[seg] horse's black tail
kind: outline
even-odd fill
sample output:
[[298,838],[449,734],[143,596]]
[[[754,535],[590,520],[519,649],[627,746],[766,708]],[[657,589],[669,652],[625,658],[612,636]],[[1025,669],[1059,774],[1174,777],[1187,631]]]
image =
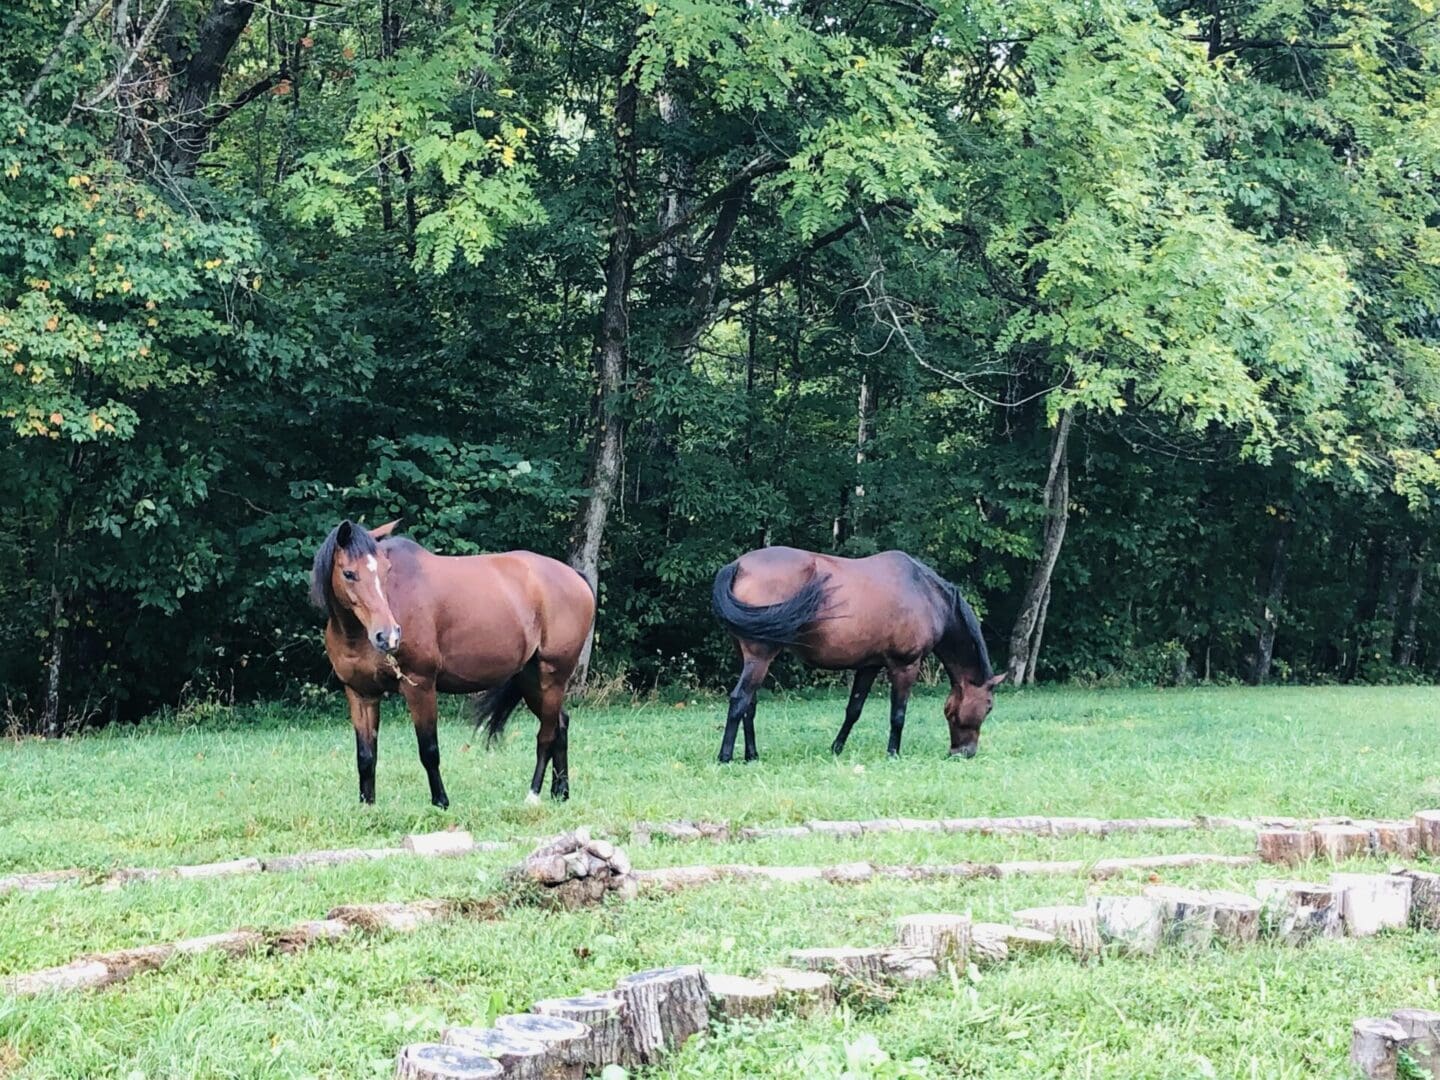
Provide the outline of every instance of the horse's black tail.
[[771,605],[751,605],[738,600],[733,596],[732,587],[739,565],[733,561],[716,574],[712,590],[712,610],[719,621],[737,638],[780,646],[799,644],[805,628],[821,617],[828,595],[828,576],[817,574],[790,598]]
[[510,716],[523,699],[521,680],[524,672],[522,671],[493,688],[475,697],[472,706],[474,723],[477,730],[484,725],[486,745],[493,746],[501,736]]

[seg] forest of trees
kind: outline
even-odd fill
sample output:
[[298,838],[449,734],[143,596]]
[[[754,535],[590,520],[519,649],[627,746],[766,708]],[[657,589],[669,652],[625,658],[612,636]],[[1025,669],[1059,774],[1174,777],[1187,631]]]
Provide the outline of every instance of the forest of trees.
[[0,717],[51,735],[188,698],[281,695],[327,671],[305,584],[311,552],[338,519],[404,519],[410,536],[447,553],[525,547],[568,559],[599,583],[600,611],[591,679],[723,686],[734,661],[707,608],[714,570],[748,548],[774,542],[851,555],[901,547],[960,585],[982,615],[992,651],[1017,681],[1432,680],[1440,669],[1435,498],[1440,479],[1440,16],[1431,0],[642,0],[504,0],[9,0],[0,14]]

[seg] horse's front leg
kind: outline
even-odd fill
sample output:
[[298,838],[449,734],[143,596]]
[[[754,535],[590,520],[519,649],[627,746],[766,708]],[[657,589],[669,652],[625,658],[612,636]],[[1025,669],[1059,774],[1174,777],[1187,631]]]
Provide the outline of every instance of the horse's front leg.
[[364,804],[373,804],[375,800],[375,772],[378,753],[378,734],[380,719],[380,698],[365,698],[347,686],[345,690],[356,739],[356,755],[360,800]]
[[858,668],[853,675],[852,687],[843,723],[832,744],[832,753],[838,755],[843,751],[852,730],[860,716],[873,684],[880,671],[879,667]]
[[448,808],[449,802],[440,774],[440,757],[437,728],[438,703],[433,681],[412,682],[403,678],[400,682],[400,690],[409,707],[415,729],[420,760],[426,772],[430,790],[432,805],[444,809]]
[[909,695],[919,675],[920,660],[901,667],[891,667],[889,673],[891,684],[891,727],[887,754],[892,757],[899,757]]

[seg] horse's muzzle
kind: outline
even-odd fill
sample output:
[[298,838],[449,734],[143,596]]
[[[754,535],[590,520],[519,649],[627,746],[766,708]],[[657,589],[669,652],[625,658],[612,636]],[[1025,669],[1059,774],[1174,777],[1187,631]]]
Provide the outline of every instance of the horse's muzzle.
[[974,744],[970,744],[950,749],[950,757],[959,756],[969,760],[975,757],[978,751],[978,745]]
[[376,648],[383,653],[393,653],[399,646],[401,642],[401,630],[399,625],[374,631],[372,635],[372,641]]

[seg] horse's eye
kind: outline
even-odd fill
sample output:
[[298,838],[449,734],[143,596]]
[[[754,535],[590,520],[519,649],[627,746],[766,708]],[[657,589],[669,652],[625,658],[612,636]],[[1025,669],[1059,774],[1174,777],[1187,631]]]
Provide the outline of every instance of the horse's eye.
[[353,571],[345,570],[341,572],[345,579],[351,581],[358,581],[358,575]]

